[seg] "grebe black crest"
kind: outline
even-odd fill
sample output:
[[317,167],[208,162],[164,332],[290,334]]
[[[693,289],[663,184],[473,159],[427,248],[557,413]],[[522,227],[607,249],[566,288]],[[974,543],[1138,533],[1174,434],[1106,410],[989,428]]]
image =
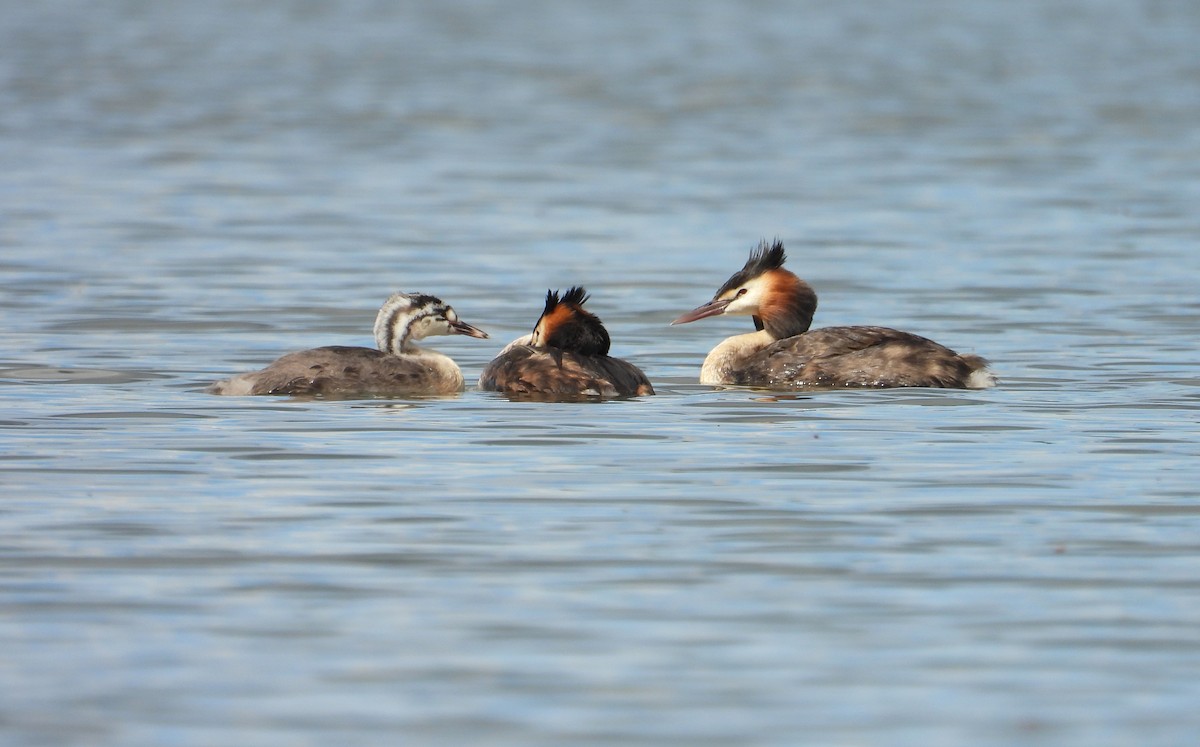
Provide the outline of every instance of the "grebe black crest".
[[610,338],[600,319],[582,307],[589,297],[583,287],[573,287],[561,295],[556,291],[548,291],[544,309],[532,332],[510,343],[485,369],[478,382],[481,389],[519,395],[550,397],[616,397],[654,394],[653,388],[642,371],[626,361],[609,356]]
[[417,293],[396,293],[389,297],[378,313],[374,326],[376,349],[363,347],[329,346],[286,354],[261,371],[243,374],[214,383],[205,391],[225,395],[298,395],[343,397],[360,396],[402,396],[448,394],[461,391],[464,381],[460,369],[449,356],[415,345],[416,341],[436,335],[464,335],[476,338],[488,338],[485,332],[460,320],[453,308],[435,296]]
[[786,257],[781,241],[762,242],[752,251],[746,265],[721,286],[711,301],[675,319],[671,324],[682,324],[717,315],[751,315],[757,331],[728,338],[710,352],[701,369],[700,383],[715,385],[725,384],[784,389],[811,387],[921,387],[986,388],[996,384],[986,360],[976,355],[962,355],[925,337],[884,327],[868,326],[836,327],[809,330],[818,304],[815,291],[804,281],[783,267]]
[[535,327],[531,344],[571,351],[584,355],[606,356],[610,350],[611,340],[600,319],[590,312],[584,309],[583,305],[590,297],[582,287],[571,287],[560,299],[559,292],[548,290],[544,310]]

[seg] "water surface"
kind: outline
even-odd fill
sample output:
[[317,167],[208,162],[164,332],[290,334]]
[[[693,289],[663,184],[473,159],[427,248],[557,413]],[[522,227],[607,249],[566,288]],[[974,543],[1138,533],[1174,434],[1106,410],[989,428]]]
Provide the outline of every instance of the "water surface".
[[[1196,367],[1200,113],[1197,10],[1175,3],[740,3],[347,3],[103,4],[57,0],[7,7],[0,24],[0,316],[5,344],[0,354],[0,741],[11,744],[513,744],[1191,744],[1200,728],[1200,509],[1196,501],[1200,400]],[[528,403],[470,390],[455,398],[330,401],[205,396],[205,383],[315,344],[368,344],[376,307],[395,289],[438,293],[492,340],[438,339],[472,381],[505,341],[530,331],[546,289],[586,284],[620,354],[647,370],[658,396],[601,403]],[[778,236],[821,298],[817,324],[889,324],[992,359],[1002,385],[983,392],[916,390],[797,393],[718,390],[695,383],[704,353],[747,321],[714,319],[671,329],[668,320],[706,300],[760,239]]]

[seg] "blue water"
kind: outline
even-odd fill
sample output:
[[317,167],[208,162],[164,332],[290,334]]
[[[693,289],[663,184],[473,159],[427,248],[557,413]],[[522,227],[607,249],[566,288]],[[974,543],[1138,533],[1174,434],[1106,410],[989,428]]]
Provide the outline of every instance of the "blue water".
[[[1200,378],[1197,373],[1200,206],[1200,9],[1173,2],[716,3],[90,3],[5,4],[0,32],[0,743],[16,745],[637,744],[672,745],[1193,745],[1200,730]],[[437,293],[492,339],[435,339],[472,381],[505,342],[530,330],[547,289],[586,284],[620,355],[648,372],[658,396],[605,403],[521,403],[473,390],[445,399],[326,401],[205,396],[204,384],[316,344],[370,344],[375,309],[395,289]],[[709,297],[761,238],[779,237],[821,299],[816,324],[889,324],[992,359],[1001,385],[988,391],[893,390],[786,395],[697,385],[703,355],[747,320],[666,323]]]

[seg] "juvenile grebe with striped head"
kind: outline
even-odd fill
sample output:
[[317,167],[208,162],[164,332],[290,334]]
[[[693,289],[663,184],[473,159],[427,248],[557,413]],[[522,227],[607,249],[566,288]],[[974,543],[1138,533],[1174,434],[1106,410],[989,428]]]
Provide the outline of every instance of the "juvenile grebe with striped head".
[[416,293],[396,293],[389,297],[378,313],[374,327],[377,349],[345,346],[328,346],[286,354],[261,371],[242,374],[215,383],[205,390],[212,394],[235,395],[402,396],[451,394],[463,390],[464,381],[461,371],[452,359],[441,353],[416,346],[417,340],[436,335],[464,335],[476,338],[488,338],[485,332],[460,320],[451,306],[434,296]]
[[609,356],[610,338],[600,319],[582,307],[589,297],[583,287],[573,287],[560,297],[558,291],[548,291],[544,310],[531,333],[513,341],[486,367],[478,382],[481,389],[521,395],[611,397],[655,394],[643,371],[626,361]]
[[751,254],[743,269],[731,276],[710,301],[674,320],[671,324],[682,324],[717,315],[751,315],[758,331],[727,338],[707,355],[701,370],[700,384],[737,385],[782,389],[810,387],[918,387],[987,388],[996,383],[985,359],[976,355],[962,355],[931,340],[910,333],[879,326],[847,326],[809,330],[818,303],[815,291],[804,281],[783,267],[786,257],[781,241],[763,242]]

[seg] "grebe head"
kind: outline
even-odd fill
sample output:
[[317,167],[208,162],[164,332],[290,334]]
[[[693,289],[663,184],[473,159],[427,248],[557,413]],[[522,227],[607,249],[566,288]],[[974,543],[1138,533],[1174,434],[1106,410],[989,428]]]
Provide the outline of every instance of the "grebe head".
[[460,321],[452,307],[435,296],[416,293],[395,293],[387,299],[378,313],[374,327],[375,340],[379,350],[396,355],[410,349],[415,341],[431,336],[459,334],[477,338],[488,338],[487,334],[478,328]]
[[805,332],[809,329],[817,304],[817,297],[812,288],[793,273],[783,268],[786,257],[782,242],[777,239],[770,245],[764,240],[752,251],[744,267],[725,282],[710,301],[675,319],[671,324],[682,324],[717,315],[751,315],[757,329],[765,329],[774,339],[781,339]]
[[580,354],[606,356],[610,348],[610,338],[600,319],[582,307],[589,297],[583,287],[572,287],[560,297],[558,291],[547,291],[545,309],[536,324],[529,343],[535,347],[548,347],[575,352]]

